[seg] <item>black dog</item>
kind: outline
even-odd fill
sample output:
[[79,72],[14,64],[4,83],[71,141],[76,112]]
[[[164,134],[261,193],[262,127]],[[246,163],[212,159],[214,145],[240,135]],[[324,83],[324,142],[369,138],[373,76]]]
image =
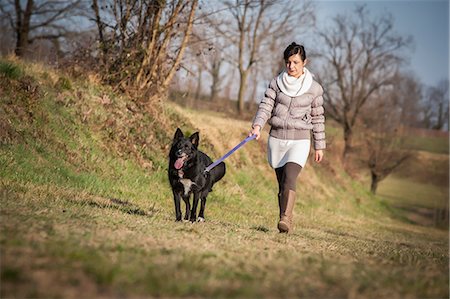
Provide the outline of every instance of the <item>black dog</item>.
[[[225,175],[226,169],[224,161],[220,163],[208,172],[205,172],[205,168],[213,162],[205,153],[198,150],[199,138],[199,133],[197,132],[186,138],[180,129],[177,128],[170,151],[169,158],[169,162],[168,175],[174,198],[175,206],[176,220],[180,221],[182,217],[180,206],[180,199],[182,198],[186,205],[186,211],[184,219],[193,222],[197,220],[196,212],[199,199],[201,199],[201,204],[198,221],[204,221],[204,213],[207,195],[212,191],[212,186],[217,182]],[[190,209],[190,196],[193,192],[193,200],[192,209]]]

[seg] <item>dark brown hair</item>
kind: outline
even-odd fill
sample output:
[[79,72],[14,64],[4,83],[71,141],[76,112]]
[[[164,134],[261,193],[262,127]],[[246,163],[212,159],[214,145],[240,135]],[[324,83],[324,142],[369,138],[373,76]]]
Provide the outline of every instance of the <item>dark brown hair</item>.
[[306,53],[303,45],[300,45],[294,42],[292,42],[284,51],[284,60],[287,61],[290,56],[294,55],[299,54],[302,60],[305,61],[306,59]]

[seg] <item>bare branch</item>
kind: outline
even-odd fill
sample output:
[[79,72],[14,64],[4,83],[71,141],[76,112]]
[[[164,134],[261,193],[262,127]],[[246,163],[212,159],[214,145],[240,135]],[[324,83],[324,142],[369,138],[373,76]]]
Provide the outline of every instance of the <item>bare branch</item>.
[[[81,0],[78,0],[71,3],[70,3],[63,7],[59,9],[55,9],[53,15],[52,15],[47,19],[39,23],[35,23],[34,25],[30,26],[30,30],[33,30],[38,28],[47,26],[59,20],[61,20],[67,17],[66,14],[71,10],[78,6]],[[36,12],[32,13],[36,15]]]
[[195,0],[192,3],[191,10],[189,16],[188,22],[188,26],[185,31],[183,40],[181,44],[180,48],[177,54],[175,61],[172,66],[168,73],[166,78],[163,83],[162,87],[166,88],[170,82],[173,76],[175,71],[178,67],[184,52],[188,40],[191,33],[193,22],[195,12],[198,2],[199,1]]
[[322,59],[325,67],[324,89],[329,91],[324,95],[333,101],[326,101],[326,108],[330,110],[335,119],[340,123],[344,130],[346,143],[343,156],[345,157],[346,153],[351,147],[351,139],[352,130],[356,123],[362,109],[376,92],[389,85],[398,68],[402,61],[401,52],[409,46],[410,39],[397,35],[393,31],[393,19],[389,16],[371,19],[365,7],[356,7],[354,15],[338,15],[334,20],[334,26],[318,33],[324,43]]

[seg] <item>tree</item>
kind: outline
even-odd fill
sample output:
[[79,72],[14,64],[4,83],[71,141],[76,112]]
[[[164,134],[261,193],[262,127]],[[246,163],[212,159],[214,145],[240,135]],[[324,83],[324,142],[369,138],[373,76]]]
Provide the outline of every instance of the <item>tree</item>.
[[[225,9],[222,18],[216,18],[209,20],[216,30],[227,42],[235,47],[235,54],[228,57],[228,61],[238,69],[239,77],[239,89],[238,93],[237,106],[239,113],[243,113],[248,78],[253,67],[264,59],[270,59],[270,54],[262,50],[268,49],[270,44],[285,45],[281,41],[303,26],[312,25],[315,20],[312,3],[308,1],[301,2],[295,1],[251,0],[236,0],[234,1],[225,1]],[[281,59],[280,48],[275,55]],[[225,20],[218,23],[216,19]]]
[[402,61],[401,53],[411,42],[411,38],[399,36],[394,32],[393,19],[389,14],[374,19],[370,18],[368,11],[363,6],[355,8],[355,15],[338,15],[333,21],[332,26],[319,32],[319,36],[323,42],[321,50],[324,68],[319,79],[324,86],[325,108],[329,116],[336,120],[343,128],[345,144],[343,154],[344,161],[352,146],[353,130],[362,108],[370,101],[374,94],[385,86],[390,85]]
[[29,45],[39,39],[43,39],[56,40],[67,35],[70,31],[67,25],[61,22],[66,21],[70,18],[76,16],[77,9],[81,8],[82,0],[60,1],[52,1],[28,0],[24,1],[16,0],[9,0],[0,4],[0,8],[1,16],[9,20],[9,24],[15,33],[15,54],[20,57],[24,56]]
[[[398,105],[398,96],[407,98],[409,94],[399,94],[396,87],[389,86],[381,89],[373,95],[373,99],[365,108],[361,113],[362,122],[364,126],[363,138],[367,149],[367,162],[371,175],[371,192],[375,195],[379,182],[383,180],[410,157],[411,152],[402,148],[406,129],[402,120],[403,111],[402,106]],[[396,79],[401,81],[401,75],[398,74]],[[406,76],[406,81],[410,78]]]
[[369,152],[369,155],[367,163],[371,173],[371,187],[370,189],[373,194],[376,194],[379,182],[383,180],[410,157],[410,153],[405,152],[399,148],[402,139],[400,130],[393,133],[388,131],[375,130],[372,134],[367,135],[371,137],[366,139]]
[[[221,80],[220,75],[221,67],[223,66],[222,53],[225,49],[220,45],[220,41],[216,41],[206,23],[199,21],[194,28],[190,44],[188,46],[186,53],[187,59],[190,63],[183,66],[189,74],[193,74],[197,80],[197,86],[195,96],[198,99],[203,92],[205,80],[204,75],[205,73],[211,77],[211,84],[209,97],[210,101],[214,101],[220,89]],[[210,13],[203,11],[199,18],[200,19],[204,18],[204,15]]]
[[217,99],[218,94],[221,89],[221,71],[223,66],[223,62],[221,53],[218,51],[214,51],[210,65],[208,65],[207,69],[212,79],[211,85],[210,88],[210,101],[216,101]]
[[429,129],[442,130],[449,127],[449,80],[442,80],[435,86],[429,87],[427,91],[426,100],[423,104],[424,116],[424,121]]
[[98,0],[92,0],[92,20],[97,24],[98,34],[103,65],[103,73],[106,80],[122,89],[134,89],[145,92],[146,98],[145,102],[152,102],[166,92],[175,73],[180,67],[193,27],[195,14],[198,4],[198,0],[176,0],[172,1],[154,0],[105,0],[103,5],[99,5]]
[[9,24],[8,20],[5,18],[0,18],[0,28],[2,28],[2,30],[0,30],[0,55],[6,55],[10,53],[14,50],[14,33],[10,27]]
[[420,127],[422,123],[422,109],[421,105],[422,97],[422,86],[415,77],[409,74],[397,72],[393,77],[391,81],[392,85],[389,89],[389,92],[383,95],[386,99],[388,103],[391,103],[393,109],[398,109],[397,117],[399,117],[400,122],[403,126],[416,127]]

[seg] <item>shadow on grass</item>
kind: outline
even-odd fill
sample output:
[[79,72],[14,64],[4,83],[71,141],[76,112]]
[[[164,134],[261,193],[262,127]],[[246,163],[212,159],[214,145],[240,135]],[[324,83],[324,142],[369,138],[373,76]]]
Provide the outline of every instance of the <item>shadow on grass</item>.
[[86,204],[93,207],[105,209],[110,209],[117,210],[124,213],[134,215],[141,216],[154,217],[158,212],[158,208],[157,210],[153,204],[147,211],[130,202],[125,200],[114,198],[105,198],[101,201],[91,200],[86,201]]
[[432,227],[443,229],[448,229],[449,220],[448,211],[444,208],[434,208],[426,207],[415,205],[399,204],[395,204],[388,202],[389,199],[402,200],[403,198],[390,195],[380,194],[383,198],[388,199],[382,201],[383,206],[390,212],[391,216],[402,221],[412,224],[421,226]]
[[251,229],[258,231],[260,231],[266,233],[270,231],[268,228],[262,225],[258,225],[260,226],[252,226]]

